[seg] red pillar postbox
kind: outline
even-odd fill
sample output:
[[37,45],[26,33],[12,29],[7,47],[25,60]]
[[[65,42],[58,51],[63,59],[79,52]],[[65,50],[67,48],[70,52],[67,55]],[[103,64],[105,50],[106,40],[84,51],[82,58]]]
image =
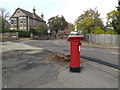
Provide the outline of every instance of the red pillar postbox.
[[82,42],[81,44],[80,39],[83,37],[77,36],[73,36],[69,37],[70,39],[70,71],[73,72],[80,72],[80,50],[81,46]]

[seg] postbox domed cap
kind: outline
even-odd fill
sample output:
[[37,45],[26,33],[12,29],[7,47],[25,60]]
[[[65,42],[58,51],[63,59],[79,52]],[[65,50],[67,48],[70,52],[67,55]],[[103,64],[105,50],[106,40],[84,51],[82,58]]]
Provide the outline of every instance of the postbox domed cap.
[[73,39],[82,39],[84,37],[82,36],[71,36],[68,38]]

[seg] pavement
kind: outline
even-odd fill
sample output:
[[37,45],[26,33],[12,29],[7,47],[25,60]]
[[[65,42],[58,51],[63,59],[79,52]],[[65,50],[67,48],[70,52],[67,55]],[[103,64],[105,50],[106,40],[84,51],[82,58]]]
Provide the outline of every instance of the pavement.
[[21,43],[17,43],[8,41],[1,43],[2,51],[2,55],[0,55],[2,58],[2,87],[5,88],[118,88],[118,75],[119,71],[110,67],[100,64],[82,59],[81,60],[81,72],[79,73],[73,73],[69,71],[69,62],[65,61],[64,62],[59,60],[57,62],[50,57],[56,54],[52,52],[48,50],[49,51],[42,49],[44,48],[32,47],[32,46]]
[[80,73],[73,73],[69,71],[69,68],[61,70],[58,75],[56,80],[53,81],[48,83],[41,86],[36,87],[39,88],[117,88],[118,86],[118,73],[114,70],[113,70],[110,68],[105,66],[99,65],[95,63],[89,62],[85,63],[83,63],[82,62],[81,67],[83,67],[83,68]]

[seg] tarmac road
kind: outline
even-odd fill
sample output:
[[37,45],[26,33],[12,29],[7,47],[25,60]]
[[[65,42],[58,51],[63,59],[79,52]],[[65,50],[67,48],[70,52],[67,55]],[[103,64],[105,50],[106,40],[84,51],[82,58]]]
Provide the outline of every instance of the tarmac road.
[[[113,64],[118,65],[118,56],[120,53],[119,54],[118,50],[114,49],[109,49],[97,48],[93,46],[94,47],[85,46],[83,42],[83,44],[81,50],[81,56],[84,56],[90,58],[88,57],[92,58],[97,59],[108,62]],[[69,43],[66,39],[62,40],[63,39],[59,40],[36,40],[32,41],[34,40],[24,41],[16,41],[19,42],[33,46],[40,47],[44,48],[44,49],[53,51],[60,52],[67,54],[69,54]],[[107,48],[110,46],[105,47]]]
[[40,85],[42,85],[51,81],[55,79],[58,74],[59,69],[59,65],[54,65],[50,62],[46,60],[47,57],[52,55],[52,52],[51,52],[44,50],[41,48],[32,47],[27,45],[15,43],[9,42],[5,42],[7,43],[3,43],[2,61],[2,87],[5,88],[32,88],[36,87]]
[[64,53],[69,53],[69,43],[64,40],[43,40],[35,41],[31,40],[29,41],[20,41],[4,42],[2,46],[2,72],[2,87],[5,88],[118,88],[118,71],[106,66],[100,64],[87,61],[81,62],[81,72],[79,73],[73,73],[69,72],[69,65],[67,66],[61,66],[58,64],[56,64],[46,59],[54,53],[50,51],[58,51]]

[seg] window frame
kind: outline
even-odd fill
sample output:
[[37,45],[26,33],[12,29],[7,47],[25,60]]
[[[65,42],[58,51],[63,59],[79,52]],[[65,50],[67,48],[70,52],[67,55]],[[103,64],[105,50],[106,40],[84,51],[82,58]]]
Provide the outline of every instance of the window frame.
[[23,24],[23,17],[19,17],[19,23],[22,24]]

